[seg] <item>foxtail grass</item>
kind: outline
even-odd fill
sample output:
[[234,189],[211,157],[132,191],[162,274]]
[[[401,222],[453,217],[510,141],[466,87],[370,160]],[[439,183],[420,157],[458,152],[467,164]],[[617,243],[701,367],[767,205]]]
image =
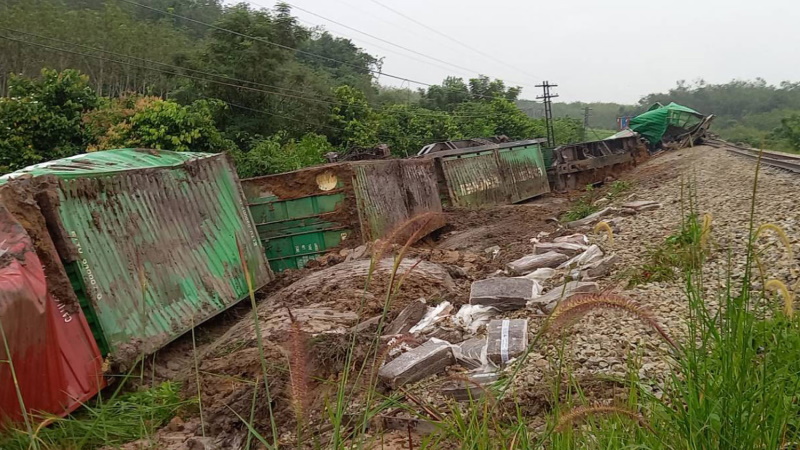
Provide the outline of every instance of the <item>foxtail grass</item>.
[[561,432],[573,425],[582,421],[591,416],[612,415],[626,417],[635,422],[642,427],[651,430],[653,430],[643,415],[635,411],[621,407],[613,406],[593,405],[595,406],[580,406],[570,411],[559,419],[553,431]]
[[610,225],[605,221],[599,221],[594,227],[592,232],[597,233],[604,230],[606,232],[607,240],[608,244],[613,244],[614,240],[613,231]]
[[788,288],[782,281],[776,279],[772,279],[765,282],[764,288],[768,291],[774,291],[779,293],[783,300],[784,304],[784,313],[787,317],[792,318],[794,310],[794,295],[790,292]]

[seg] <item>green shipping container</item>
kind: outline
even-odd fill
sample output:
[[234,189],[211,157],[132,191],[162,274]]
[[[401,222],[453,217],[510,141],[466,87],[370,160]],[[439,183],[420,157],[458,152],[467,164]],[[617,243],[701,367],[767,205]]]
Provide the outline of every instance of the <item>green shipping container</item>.
[[157,350],[180,335],[246,297],[248,292],[239,252],[241,247],[256,290],[274,278],[267,264],[233,166],[226,155],[127,149],[96,152],[36,165],[0,178],[1,184],[26,173],[41,179],[36,197],[67,272],[102,351],[124,362]]
[[550,191],[546,169],[540,146],[540,140],[530,140],[488,145],[487,146],[432,153],[426,157],[436,160],[437,171],[444,182],[443,190],[452,205],[466,207],[515,203],[546,193]]
[[[433,163],[429,160],[380,160],[328,164],[285,173],[242,180],[242,186],[246,197],[269,263],[274,271],[303,268],[310,261],[340,246],[355,247],[365,242],[381,238],[412,217],[426,213],[442,213]],[[417,236],[422,237],[445,224],[443,216],[433,214]],[[401,240],[410,236],[398,235]]]

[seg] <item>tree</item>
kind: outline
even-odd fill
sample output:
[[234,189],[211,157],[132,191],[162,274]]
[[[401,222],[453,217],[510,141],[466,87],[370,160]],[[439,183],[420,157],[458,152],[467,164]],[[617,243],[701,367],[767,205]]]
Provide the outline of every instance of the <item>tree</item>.
[[441,111],[435,111],[408,105],[396,104],[383,109],[378,115],[378,122],[382,141],[388,144],[395,155],[404,157],[416,154],[425,145],[433,142],[457,139],[461,136],[451,114]]
[[234,151],[233,156],[240,177],[246,178],[296,170],[324,162],[324,154],[335,150],[323,135],[309,133],[298,140],[286,138],[285,134],[274,135],[260,141],[250,151]]
[[104,107],[86,115],[87,130],[101,133],[95,135],[95,143],[92,149],[98,150],[127,147],[142,147],[177,151],[220,152],[235,149],[233,143],[223,137],[214,122],[214,114],[225,106],[222,102],[201,100],[186,106],[154,97],[138,97],[134,96],[112,101]]
[[81,122],[81,117],[84,112],[96,106],[98,98],[89,86],[89,78],[74,70],[60,72],[44,69],[40,78],[34,79],[12,75],[9,82],[10,98],[0,98],[0,170],[7,171],[17,170],[29,165],[53,159],[74,155],[85,151],[88,136],[84,132]]
[[355,146],[362,147],[371,147],[378,144],[378,125],[375,114],[368,102],[364,93],[350,86],[340,86],[334,90],[334,103],[331,107],[330,121],[331,129],[329,134],[332,144],[346,148]]

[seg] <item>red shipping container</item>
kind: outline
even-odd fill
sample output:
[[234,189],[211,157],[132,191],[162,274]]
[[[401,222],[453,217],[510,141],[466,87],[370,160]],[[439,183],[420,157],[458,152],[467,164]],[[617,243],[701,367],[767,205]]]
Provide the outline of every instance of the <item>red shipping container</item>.
[[[86,320],[79,307],[60,303],[49,294],[44,270],[31,239],[24,228],[4,206],[0,205],[0,324],[3,332],[0,337],[0,427],[22,422],[23,416],[9,360],[13,365],[25,409],[39,420],[46,415],[66,415],[98,392],[106,384],[102,374],[102,358]],[[11,355],[6,354],[6,343]]]

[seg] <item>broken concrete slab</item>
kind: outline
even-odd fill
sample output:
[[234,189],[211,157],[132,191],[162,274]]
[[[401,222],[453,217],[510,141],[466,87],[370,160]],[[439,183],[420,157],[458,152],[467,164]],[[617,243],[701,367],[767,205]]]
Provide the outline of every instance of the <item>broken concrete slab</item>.
[[545,294],[539,297],[533,299],[528,304],[528,308],[535,309],[548,314],[553,310],[558,302],[566,300],[575,295],[582,294],[594,293],[599,291],[599,285],[595,282],[583,282],[573,281],[553,288]]
[[385,335],[394,335],[405,334],[409,332],[411,328],[415,326],[425,315],[427,313],[428,309],[425,299],[418,299],[405,307],[392,322],[387,325],[383,333]]
[[566,223],[566,227],[572,229],[593,224],[594,223],[602,218],[615,213],[618,209],[611,207],[607,207],[582,219],[577,220]]
[[519,275],[523,275],[540,268],[551,268],[555,267],[569,259],[567,255],[553,251],[540,254],[527,255],[510,263],[507,264],[507,269],[512,273]]
[[441,389],[441,393],[458,401],[463,401],[476,400],[482,397],[486,391],[485,387],[497,381],[499,377],[496,372],[488,372],[484,373],[470,374],[467,380],[456,380],[445,384]]
[[556,269],[547,267],[543,267],[535,270],[532,272],[524,276],[524,278],[530,279],[541,283],[551,278],[556,275],[557,271]]
[[501,311],[509,311],[524,308],[528,301],[532,300],[539,293],[535,291],[538,285],[535,281],[523,278],[491,278],[473,282],[471,286],[470,295],[470,304],[475,305],[480,305],[491,306]]
[[503,319],[499,320],[491,320],[487,326],[487,347],[486,352],[488,360],[499,366],[504,365],[511,359],[520,355],[526,351],[528,343],[528,322],[524,319]]
[[586,235],[579,233],[565,236],[557,237],[552,241],[555,243],[569,243],[583,245],[588,245],[589,241]]
[[622,205],[623,208],[627,208],[632,209],[638,211],[644,208],[651,208],[654,206],[657,208],[661,206],[657,201],[632,201]]
[[436,374],[442,371],[447,367],[454,364],[455,360],[450,343],[436,339],[431,339],[420,346],[410,350],[394,359],[380,368],[378,375],[381,380],[392,388],[396,388],[406,384],[415,382]]
[[558,266],[559,269],[568,268],[578,268],[592,263],[602,258],[604,254],[598,245],[593,244],[582,253],[578,255]]
[[538,255],[553,252],[564,254],[570,257],[575,256],[583,252],[587,249],[586,245],[577,244],[565,242],[561,243],[543,243],[535,244],[533,253]]
[[581,272],[581,280],[588,281],[608,275],[611,271],[619,259],[616,255],[610,255],[585,266]]

